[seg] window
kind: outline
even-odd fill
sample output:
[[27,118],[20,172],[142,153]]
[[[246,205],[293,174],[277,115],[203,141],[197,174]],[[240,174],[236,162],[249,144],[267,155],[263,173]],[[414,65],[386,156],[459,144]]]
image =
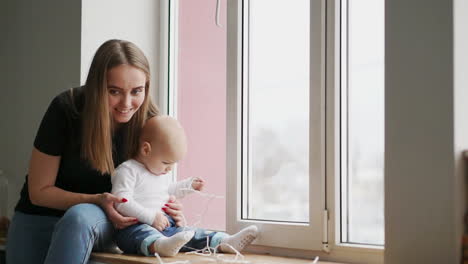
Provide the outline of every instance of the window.
[[341,243],[384,245],[383,189],[384,153],[384,0],[360,0],[358,1],[342,1],[341,12],[341,92],[341,126],[342,130],[341,151],[342,155],[341,164],[341,190],[342,196]]
[[[243,218],[289,222],[309,223],[308,197],[309,193],[309,73],[309,18],[310,4],[308,0],[297,1],[296,5],[284,5],[282,0],[257,0],[248,2],[246,10],[244,34],[245,43],[244,66],[244,85],[242,102],[243,150],[244,164],[243,181],[246,189],[243,189]],[[287,23],[276,18],[284,12],[288,15]]]
[[[228,39],[228,181],[233,190],[228,190],[228,208],[227,223],[228,231],[253,223],[261,226],[262,235],[258,243],[264,245],[308,249],[318,249],[322,248],[323,212],[325,207],[324,140],[324,80],[323,45],[324,24],[323,7],[320,1],[297,0],[294,5],[286,5],[280,0],[257,0],[253,1],[238,1],[229,5],[239,12],[237,16],[238,35],[233,42]],[[280,237],[289,239],[285,243]]]
[[384,0],[366,0],[352,1],[328,0],[318,1],[298,0],[293,3],[279,0],[246,0],[242,1],[228,1],[228,39],[227,150],[228,160],[227,169],[228,185],[227,226],[229,231],[254,223],[260,226],[263,233],[258,245],[297,249],[328,250],[327,243],[332,243],[331,256],[344,256],[335,252],[354,245],[373,248],[367,251],[377,253],[369,262],[382,262],[382,246],[384,242],[383,209],[384,97]]

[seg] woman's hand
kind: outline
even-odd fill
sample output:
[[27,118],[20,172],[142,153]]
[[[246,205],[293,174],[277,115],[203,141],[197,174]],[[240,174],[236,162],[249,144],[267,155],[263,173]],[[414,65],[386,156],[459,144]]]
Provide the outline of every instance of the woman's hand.
[[131,217],[127,217],[123,216],[115,209],[114,204],[117,203],[122,203],[128,201],[124,198],[119,198],[109,193],[98,194],[97,204],[105,211],[108,218],[113,224],[116,229],[122,229],[137,223],[138,219]]
[[182,204],[178,201],[177,201],[175,197],[171,195],[168,201],[162,209],[167,214],[171,216],[174,220],[176,224],[176,226],[182,227],[186,225],[185,221],[185,217],[183,216],[182,209]]

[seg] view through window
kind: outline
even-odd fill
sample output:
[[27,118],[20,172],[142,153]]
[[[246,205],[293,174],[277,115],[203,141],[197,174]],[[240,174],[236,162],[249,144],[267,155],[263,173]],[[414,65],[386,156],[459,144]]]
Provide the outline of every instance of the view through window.
[[341,13],[341,71],[342,147],[342,182],[341,186],[342,196],[342,242],[349,243],[383,245],[384,239],[384,128],[384,0],[354,0],[350,1],[342,0]]
[[245,155],[247,163],[247,205],[246,211],[248,219],[253,219],[294,222],[309,222],[309,216],[309,73],[309,51],[310,47],[309,38],[310,4],[308,0],[295,0],[293,4],[286,4],[281,0],[256,0],[247,2],[248,6],[244,34],[246,40],[244,52],[247,52],[245,59],[247,72],[244,87],[248,87],[244,93],[244,127],[246,144]]

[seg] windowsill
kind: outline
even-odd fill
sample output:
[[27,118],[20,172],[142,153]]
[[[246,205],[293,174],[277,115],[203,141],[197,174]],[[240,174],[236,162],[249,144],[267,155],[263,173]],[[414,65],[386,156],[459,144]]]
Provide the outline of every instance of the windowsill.
[[[95,262],[109,264],[155,264],[155,257],[145,257],[133,255],[114,254],[104,253],[92,253],[91,260]],[[313,260],[298,259],[265,255],[245,253],[244,256],[244,260],[246,260],[253,264],[286,264],[284,263],[293,264],[312,264]],[[179,253],[177,256],[168,258],[162,258],[163,262],[171,262],[189,260],[191,264],[214,263],[214,258],[194,255],[187,255],[184,253]],[[230,259],[236,256],[232,254],[225,254],[224,256]],[[319,261],[318,264],[338,264],[330,262]]]
[[365,252],[370,253],[383,254],[384,250],[384,246],[370,245],[360,244],[344,243],[340,243],[336,245],[335,244],[334,249],[336,249],[346,251],[352,251]]
[[[130,255],[107,253],[92,253],[91,256],[90,263],[115,264],[155,264],[155,257],[146,257],[134,255]],[[293,258],[281,257],[259,254],[244,253],[244,259],[254,264],[282,264],[286,263],[291,264],[312,264],[314,260],[309,260]],[[179,253],[177,256],[169,258],[161,258],[165,262],[173,262],[177,261],[190,260],[191,264],[213,263],[213,258],[194,255],[187,255],[184,253]],[[0,238],[0,250],[5,250],[6,238]],[[320,261],[317,264],[337,264],[339,263]],[[225,254],[225,258],[234,258],[236,255],[229,254]]]

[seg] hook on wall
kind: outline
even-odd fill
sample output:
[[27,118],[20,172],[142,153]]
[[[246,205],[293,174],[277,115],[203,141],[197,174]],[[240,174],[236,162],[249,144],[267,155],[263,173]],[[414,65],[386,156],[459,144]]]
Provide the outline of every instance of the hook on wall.
[[221,0],[217,0],[216,3],[216,7],[215,22],[216,25],[221,28],[223,27],[220,23],[219,21],[220,11]]

